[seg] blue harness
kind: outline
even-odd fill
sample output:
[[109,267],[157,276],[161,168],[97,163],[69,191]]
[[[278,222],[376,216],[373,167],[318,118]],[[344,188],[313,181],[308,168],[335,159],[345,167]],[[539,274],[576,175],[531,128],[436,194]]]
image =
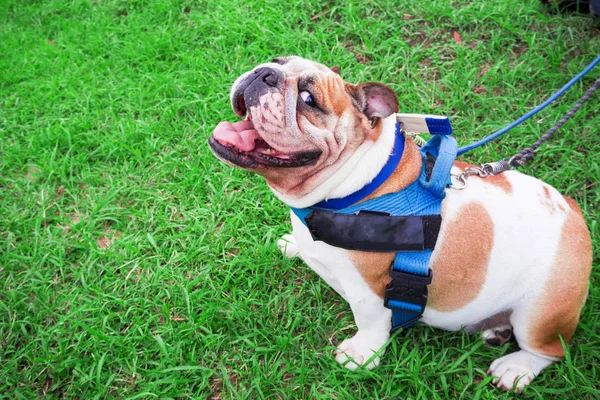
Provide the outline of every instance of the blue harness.
[[432,274],[429,265],[441,223],[441,203],[445,195],[445,188],[450,182],[450,171],[456,157],[457,145],[447,118],[428,119],[427,124],[428,132],[434,135],[420,150],[422,158],[422,169],[419,178],[403,190],[356,204],[373,192],[393,173],[401,159],[405,142],[404,134],[397,122],[394,149],[385,166],[372,182],[356,192],[344,198],[320,202],[311,208],[290,208],[308,228],[313,238],[335,246],[353,250],[384,252],[395,252],[395,257],[390,269],[391,283],[385,288],[384,305],[392,310],[392,332],[400,328],[410,327],[420,319],[425,309],[428,294],[427,287],[431,282]]

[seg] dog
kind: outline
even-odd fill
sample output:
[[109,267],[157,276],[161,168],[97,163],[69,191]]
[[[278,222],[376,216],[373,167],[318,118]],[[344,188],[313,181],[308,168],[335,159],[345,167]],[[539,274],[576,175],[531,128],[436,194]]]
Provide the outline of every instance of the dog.
[[[545,368],[565,356],[560,337],[568,344],[577,326],[581,310],[586,300],[592,261],[591,239],[581,211],[573,199],[562,196],[557,190],[537,179],[512,170],[486,178],[471,176],[466,190],[446,189],[441,208],[442,223],[429,266],[433,274],[426,307],[421,321],[433,327],[449,330],[482,331],[482,338],[490,345],[502,345],[513,335],[521,349],[493,361],[488,371],[500,389],[521,391]],[[392,152],[399,101],[393,90],[381,83],[350,84],[342,79],[338,70],[297,56],[276,58],[241,75],[233,84],[230,95],[233,110],[242,120],[236,123],[220,122],[209,139],[209,145],[215,156],[227,164],[255,172],[263,177],[275,196],[290,207],[305,208],[327,199],[342,198],[363,188],[379,173]],[[335,359],[349,368],[372,368],[378,365],[390,333],[391,310],[383,306],[384,292],[391,279],[389,272],[395,253],[348,250],[314,240],[304,223],[291,212],[293,232],[277,242],[286,257],[299,257],[350,304],[358,330],[354,336],[343,341],[334,352]],[[401,190],[417,180],[422,167],[422,159],[417,145],[407,138],[402,157],[396,169],[368,198],[374,198]],[[456,160],[452,169],[453,176],[459,174],[471,165]]]

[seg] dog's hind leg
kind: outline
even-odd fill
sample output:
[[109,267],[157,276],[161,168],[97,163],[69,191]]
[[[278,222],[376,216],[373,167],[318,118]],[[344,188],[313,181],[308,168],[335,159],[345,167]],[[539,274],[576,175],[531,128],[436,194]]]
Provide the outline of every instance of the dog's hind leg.
[[[546,367],[564,356],[564,351],[561,339],[568,345],[574,333],[579,320],[579,316],[587,295],[592,258],[591,240],[581,213],[573,202],[569,201],[571,209],[564,222],[560,240],[556,250],[553,264],[549,268],[549,273],[536,295],[522,300],[528,302],[515,308],[510,318],[514,334],[521,350],[495,360],[491,365],[488,373],[497,377],[494,381],[499,388],[522,390],[528,384]],[[541,286],[536,281],[535,286]]]
[[487,373],[496,377],[493,382],[498,388],[506,390],[512,390],[513,388],[518,392],[522,392],[525,386],[529,384],[542,370],[554,362],[555,359],[543,357],[529,352],[525,350],[520,350],[497,359],[492,363]]
[[553,347],[560,346],[560,355],[562,355],[562,349],[558,335],[551,335],[550,332],[538,332],[532,331],[532,312],[531,307],[528,308],[516,308],[513,312],[510,319],[513,327],[513,332],[521,350],[504,356],[495,360],[487,371],[489,375],[495,376],[493,383],[499,388],[505,390],[515,390],[519,392],[523,391],[524,387],[532,382],[535,377],[544,369],[559,359],[556,355],[538,348],[534,344],[537,337],[538,341],[543,336],[547,337],[541,340],[553,343]]

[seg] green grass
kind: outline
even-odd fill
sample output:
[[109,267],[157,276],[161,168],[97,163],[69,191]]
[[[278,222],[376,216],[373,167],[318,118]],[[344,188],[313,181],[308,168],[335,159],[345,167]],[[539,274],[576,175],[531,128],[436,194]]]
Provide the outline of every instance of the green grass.
[[[228,104],[228,89],[238,74],[274,56],[296,54],[341,67],[343,77],[352,82],[378,80],[389,84],[400,95],[402,112],[450,114],[460,143],[464,145],[510,122],[550,95],[600,53],[600,30],[589,17],[549,13],[538,1],[365,1],[281,0],[248,1],[136,0],[57,0],[20,2],[3,0],[0,4],[0,397],[9,399],[54,398],[323,398],[356,399],[513,398],[493,388],[485,372],[492,360],[516,346],[494,349],[482,346],[479,337],[418,326],[394,338],[378,370],[351,372],[336,364],[331,354],[335,344],[355,332],[350,308],[300,261],[282,259],[275,246],[277,237],[289,231],[288,210],[274,198],[260,178],[217,162],[205,145],[208,136],[219,120],[236,119]],[[600,227],[597,222],[600,199],[600,129],[599,102],[596,94],[523,171],[543,179],[580,202],[596,245],[590,295],[567,362],[548,368],[519,398],[599,398],[600,333]],[[499,159],[534,141],[572,105],[600,73],[597,68],[562,99],[505,138],[462,158],[476,162]],[[462,36],[462,43],[454,43],[454,30]]]

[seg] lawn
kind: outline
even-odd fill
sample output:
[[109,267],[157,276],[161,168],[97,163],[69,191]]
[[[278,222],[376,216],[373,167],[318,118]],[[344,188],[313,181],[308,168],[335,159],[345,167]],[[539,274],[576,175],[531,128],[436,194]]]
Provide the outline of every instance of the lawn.
[[[348,305],[300,261],[282,259],[276,247],[276,238],[289,231],[288,210],[271,195],[263,179],[218,163],[208,149],[207,138],[218,121],[236,119],[228,103],[228,88],[239,74],[275,56],[296,54],[341,67],[342,76],[351,83],[375,80],[387,83],[399,94],[402,112],[449,114],[461,146],[502,127],[548,97],[600,53],[600,24],[585,16],[553,14],[537,0],[456,1],[444,0],[423,1],[225,0],[202,1],[182,0],[64,0],[28,1],[2,0],[0,12],[0,396],[8,399],[57,398],[178,398],[469,399],[522,398],[591,399],[600,397],[600,226],[597,219],[600,200],[600,101],[597,93],[523,171],[540,178],[579,200],[596,246],[590,295],[566,362],[547,368],[521,396],[497,391],[484,373],[493,359],[517,347],[514,343],[499,349],[485,347],[477,335],[446,332],[419,325],[394,337],[379,369],[351,372],[335,363],[332,352],[336,344],[356,331]],[[559,101],[502,139],[461,158],[475,163],[503,158],[532,142],[562,116],[600,74],[598,67]]]

